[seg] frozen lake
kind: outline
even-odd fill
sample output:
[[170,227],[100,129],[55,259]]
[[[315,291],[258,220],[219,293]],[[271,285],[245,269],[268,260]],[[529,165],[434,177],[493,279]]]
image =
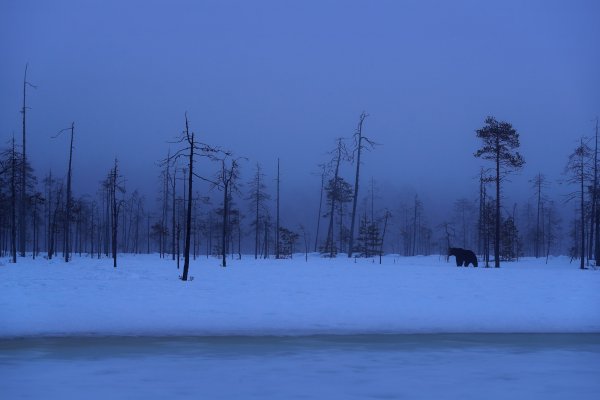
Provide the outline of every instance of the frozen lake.
[[83,337],[0,339],[0,393],[6,399],[69,398],[103,399],[202,398],[218,399],[277,398],[322,398],[429,399],[433,398],[488,399],[596,399],[600,393],[600,334],[420,334],[411,335],[228,336],[204,337]]

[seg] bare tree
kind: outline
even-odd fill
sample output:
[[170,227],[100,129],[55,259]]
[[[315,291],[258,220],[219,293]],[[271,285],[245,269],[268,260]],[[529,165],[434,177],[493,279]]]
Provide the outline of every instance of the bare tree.
[[125,191],[121,183],[121,176],[118,170],[118,161],[115,157],[114,166],[109,173],[106,182],[109,189],[109,193],[111,216],[111,223],[112,229],[111,242],[113,263],[113,267],[117,268],[118,240],[118,234],[119,216],[124,202],[122,199],[118,199],[117,194],[118,192],[123,193]]
[[328,173],[326,164],[320,164],[321,171],[320,174],[321,179],[320,194],[317,223],[315,236],[314,251],[315,252],[317,251],[318,241],[320,229],[320,224],[322,216],[322,208],[323,196],[325,184],[325,180]]
[[384,215],[383,220],[384,218],[383,225],[383,230],[382,230],[380,246],[379,253],[379,264],[382,264],[382,259],[383,251],[385,236],[387,230],[388,222],[389,218],[392,216],[390,211],[386,209]]
[[26,64],[25,69],[23,83],[23,104],[21,112],[22,114],[22,152],[21,175],[21,193],[19,212],[19,251],[21,256],[25,257],[26,237],[26,231],[27,227],[26,222],[26,214],[27,192],[28,185],[27,180],[28,175],[27,166],[26,139],[26,113],[28,109],[26,102],[27,87],[37,88],[27,81],[27,74],[28,64]]
[[280,258],[280,245],[279,247],[280,239],[280,161],[278,157],[277,162],[277,167],[276,190],[276,251],[275,258],[278,259]]
[[333,171],[333,177],[330,181],[330,193],[328,194],[330,203],[329,222],[328,231],[326,241],[324,248],[324,253],[329,253],[329,257],[334,257],[337,252],[335,247],[334,236],[334,217],[339,190],[337,190],[340,183],[339,168],[342,160],[348,160],[348,154],[343,142],[342,138],[338,138],[337,141],[336,148],[331,151],[332,157],[330,164],[332,166],[331,170]]
[[254,220],[250,222],[254,229],[254,238],[255,244],[254,248],[255,252],[255,259],[258,259],[260,246],[260,230],[265,218],[266,210],[265,202],[271,198],[266,191],[266,186],[264,183],[264,176],[260,164],[256,163],[256,170],[253,178],[250,184],[250,190],[246,199],[250,201],[251,208],[254,215]]
[[494,218],[490,211],[493,201],[488,201],[487,188],[487,184],[494,181],[494,178],[488,175],[489,170],[481,168],[479,178],[480,189],[479,192],[479,207],[478,230],[478,238],[479,252],[483,257],[485,261],[485,268],[489,267],[490,251],[489,253],[490,247],[491,237],[493,233],[491,227],[494,222]]
[[13,264],[17,262],[17,254],[16,243],[17,239],[16,234],[16,185],[17,174],[16,172],[17,166],[17,153],[16,153],[14,136],[13,135],[12,144],[12,148],[10,162],[11,168],[11,177],[10,181],[11,191],[11,252],[13,260]]
[[585,258],[586,254],[585,249],[585,182],[590,178],[588,169],[589,165],[589,161],[592,151],[582,137],[579,145],[570,155],[564,172],[569,175],[567,182],[579,186],[579,190],[568,195],[567,200],[579,199],[580,207],[580,250],[580,269],[585,269]]
[[547,186],[547,179],[543,174],[539,173],[530,181],[535,191],[537,207],[536,225],[534,239],[534,255],[537,259],[541,256],[543,244],[543,233],[541,228],[541,224],[543,221],[543,204],[545,200],[543,191]]
[[596,117],[595,132],[594,140],[595,138],[593,161],[593,182],[591,190],[592,192],[591,220],[590,237],[589,252],[590,254],[588,258],[591,258],[592,254],[592,247],[594,250],[594,256],[595,264],[598,265],[598,261],[600,258],[600,207],[598,199],[598,195],[600,191],[598,179],[598,117]]
[[51,209],[52,218],[50,224],[49,234],[48,259],[52,259],[52,258],[56,252],[56,239],[58,231],[59,220],[59,216],[61,212],[63,205],[63,184],[64,183],[60,182],[56,190],[55,200],[55,204],[53,208],[53,212]]
[[64,256],[65,262],[70,262],[70,247],[71,243],[70,230],[71,215],[72,201],[72,190],[71,186],[72,174],[72,160],[73,150],[74,128],[74,122],[72,122],[71,127],[63,129],[56,134],[53,138],[60,136],[64,131],[70,131],[70,139],[69,156],[67,176],[66,201],[66,214],[65,218],[64,239],[65,252]]
[[55,181],[52,177],[52,172],[50,169],[48,176],[44,179],[44,183],[46,190],[46,196],[47,200],[46,205],[47,216],[46,226],[47,230],[46,235],[46,249],[48,253],[48,258],[51,259],[50,250],[50,244],[49,239],[50,241],[51,234],[50,230],[52,226],[51,222],[53,198],[53,193]]
[[171,248],[172,260],[176,259],[177,228],[176,223],[177,216],[176,207],[176,190],[177,172],[177,168],[174,164],[173,169],[173,173],[169,175],[169,181],[171,192],[171,208],[172,206],[171,215],[171,221],[172,225],[171,234]]
[[44,203],[45,201],[40,192],[36,192],[31,198],[30,200],[33,210],[32,223],[33,221],[33,233],[32,254],[32,258],[35,259],[38,253],[39,249],[39,240],[38,233],[39,223],[38,206]]
[[[171,156],[161,162],[162,165],[172,165],[177,162],[180,158],[187,158],[188,184],[187,189],[188,193],[187,197],[186,220],[184,255],[184,269],[181,278],[184,282],[188,280],[190,253],[190,234],[192,229],[191,224],[192,207],[193,179],[195,177],[214,183],[214,182],[198,174],[194,168],[195,158],[202,157],[213,158],[214,154],[221,151],[201,142],[196,141],[194,133],[189,131],[189,120],[185,112],[185,128],[180,137],[175,143],[183,143],[184,147],[180,149]],[[172,182],[176,182],[174,176]]]
[[225,159],[221,159],[221,170],[215,183],[216,186],[223,191],[223,214],[222,233],[221,237],[222,241],[222,267],[226,267],[227,243],[230,222],[229,220],[231,196],[233,190],[237,190],[236,182],[239,177],[239,159],[231,159],[228,166]]
[[355,146],[353,155],[356,155],[356,168],[353,195],[353,201],[351,219],[351,225],[349,235],[349,239],[348,258],[352,257],[353,249],[356,214],[358,196],[361,158],[362,149],[370,150],[374,147],[375,143],[362,134],[364,120],[369,115],[363,111],[360,116],[358,125],[354,135]]
[[413,212],[414,212],[413,219],[413,228],[412,232],[413,236],[412,243],[412,250],[411,255],[414,256],[417,254],[417,236],[420,229],[420,220],[422,212],[423,207],[422,202],[418,199],[418,195],[415,194]]

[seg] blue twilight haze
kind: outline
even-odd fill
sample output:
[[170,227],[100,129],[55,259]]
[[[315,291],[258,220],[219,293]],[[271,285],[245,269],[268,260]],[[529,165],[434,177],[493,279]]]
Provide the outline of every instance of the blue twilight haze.
[[[203,142],[219,145],[249,159],[242,171],[244,181],[250,178],[256,161],[263,165],[272,191],[277,157],[282,158],[283,196],[287,199],[287,215],[302,212],[304,206],[318,202],[318,164],[326,160],[337,136],[350,137],[363,110],[370,114],[365,123],[365,134],[382,145],[364,156],[363,181],[375,179],[383,198],[395,202],[419,192],[429,208],[449,207],[457,197],[477,198],[480,161],[472,156],[479,145],[474,132],[488,115],[511,122],[521,135],[521,151],[527,163],[523,173],[506,186],[515,202],[529,199],[528,179],[540,171],[553,180],[558,179],[579,136],[594,134],[594,119],[600,112],[600,1],[50,1],[4,0],[0,6],[0,136],[4,146],[13,132],[20,139],[23,69],[29,63],[28,79],[38,87],[28,91],[28,154],[39,177],[51,169],[59,176],[66,173],[67,140],[49,138],[75,120],[74,187],[76,194],[93,193],[117,156],[129,189],[138,188],[153,199],[159,187],[157,161],[166,155],[170,140],[182,130],[184,112],[188,112],[193,130]],[[342,175],[351,180],[352,168],[345,164]],[[198,166],[211,173],[215,165],[202,164]]]

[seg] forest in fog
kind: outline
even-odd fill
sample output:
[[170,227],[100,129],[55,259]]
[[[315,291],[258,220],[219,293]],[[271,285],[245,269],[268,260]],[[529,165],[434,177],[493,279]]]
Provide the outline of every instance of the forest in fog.
[[[323,257],[373,257],[388,253],[406,256],[446,254],[450,247],[472,248],[487,265],[496,261],[512,261],[524,256],[537,257],[564,254],[580,261],[580,267],[592,264],[600,257],[600,208],[598,170],[598,120],[590,129],[590,134],[563,155],[564,174],[558,178],[527,169],[527,154],[521,155],[519,130],[508,122],[487,117],[473,134],[480,146],[471,152],[480,162],[478,189],[474,196],[436,200],[450,210],[443,219],[432,218],[418,193],[408,201],[395,201],[373,177],[361,175],[366,153],[377,153],[379,146],[377,135],[368,131],[369,113],[357,115],[356,129],[344,137],[332,138],[322,152],[327,155],[318,166],[306,165],[307,170],[319,169],[313,178],[319,185],[318,202],[302,205],[303,213],[298,222],[288,225],[281,222],[298,220],[289,215],[287,201],[280,196],[280,185],[293,186],[294,182],[281,175],[279,166],[287,161],[275,157],[276,171],[267,171],[263,165],[244,156],[243,149],[225,149],[214,143],[205,143],[184,112],[177,138],[165,136],[165,157],[147,165],[146,172],[158,177],[154,191],[139,191],[121,170],[118,157],[106,168],[95,192],[87,193],[74,186],[72,178],[86,161],[77,152],[78,132],[76,120],[52,137],[64,144],[64,153],[51,156],[63,158],[65,167],[62,171],[41,171],[33,168],[36,162],[28,154],[28,97],[36,94],[25,69],[21,113],[22,133],[9,136],[4,134],[0,171],[0,254],[18,263],[19,257],[62,257],[67,262],[72,256],[113,257],[116,263],[118,253],[156,253],[180,262],[183,257],[219,256],[224,267],[228,257],[287,258],[296,253],[320,252]],[[512,202],[504,193],[511,184],[510,176],[517,173],[530,176],[530,194],[527,203]],[[553,195],[549,188],[556,181],[569,185],[571,192],[567,197]],[[444,166],[431,164],[432,175]]]

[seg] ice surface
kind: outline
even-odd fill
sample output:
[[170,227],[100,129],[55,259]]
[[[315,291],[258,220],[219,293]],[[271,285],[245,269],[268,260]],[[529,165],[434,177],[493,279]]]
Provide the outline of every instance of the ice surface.
[[17,265],[5,262],[0,268],[0,337],[48,335],[289,335],[371,333],[494,332],[600,332],[600,271],[579,269],[566,258],[554,258],[546,265],[543,259],[529,259],[503,264],[501,268],[460,268],[438,256],[420,257],[384,256],[382,266],[370,259],[323,259],[313,254],[306,263],[300,255],[291,260],[255,260],[251,256],[229,261],[226,268],[219,267],[219,259],[202,257],[191,263],[190,274],[196,279],[182,283],[174,262],[154,255],[128,255],[120,258],[119,267],[113,270],[111,260],[76,256],[68,265],[59,259],[19,259]]
[[597,368],[600,358],[600,336],[596,334],[547,334],[535,335],[507,334],[503,335],[485,334],[421,335],[385,335],[294,337],[177,337],[163,338],[113,337],[8,339],[0,340],[0,393],[7,399],[31,398],[38,399],[262,399],[266,398],[347,399],[507,399],[596,399],[600,389]]

